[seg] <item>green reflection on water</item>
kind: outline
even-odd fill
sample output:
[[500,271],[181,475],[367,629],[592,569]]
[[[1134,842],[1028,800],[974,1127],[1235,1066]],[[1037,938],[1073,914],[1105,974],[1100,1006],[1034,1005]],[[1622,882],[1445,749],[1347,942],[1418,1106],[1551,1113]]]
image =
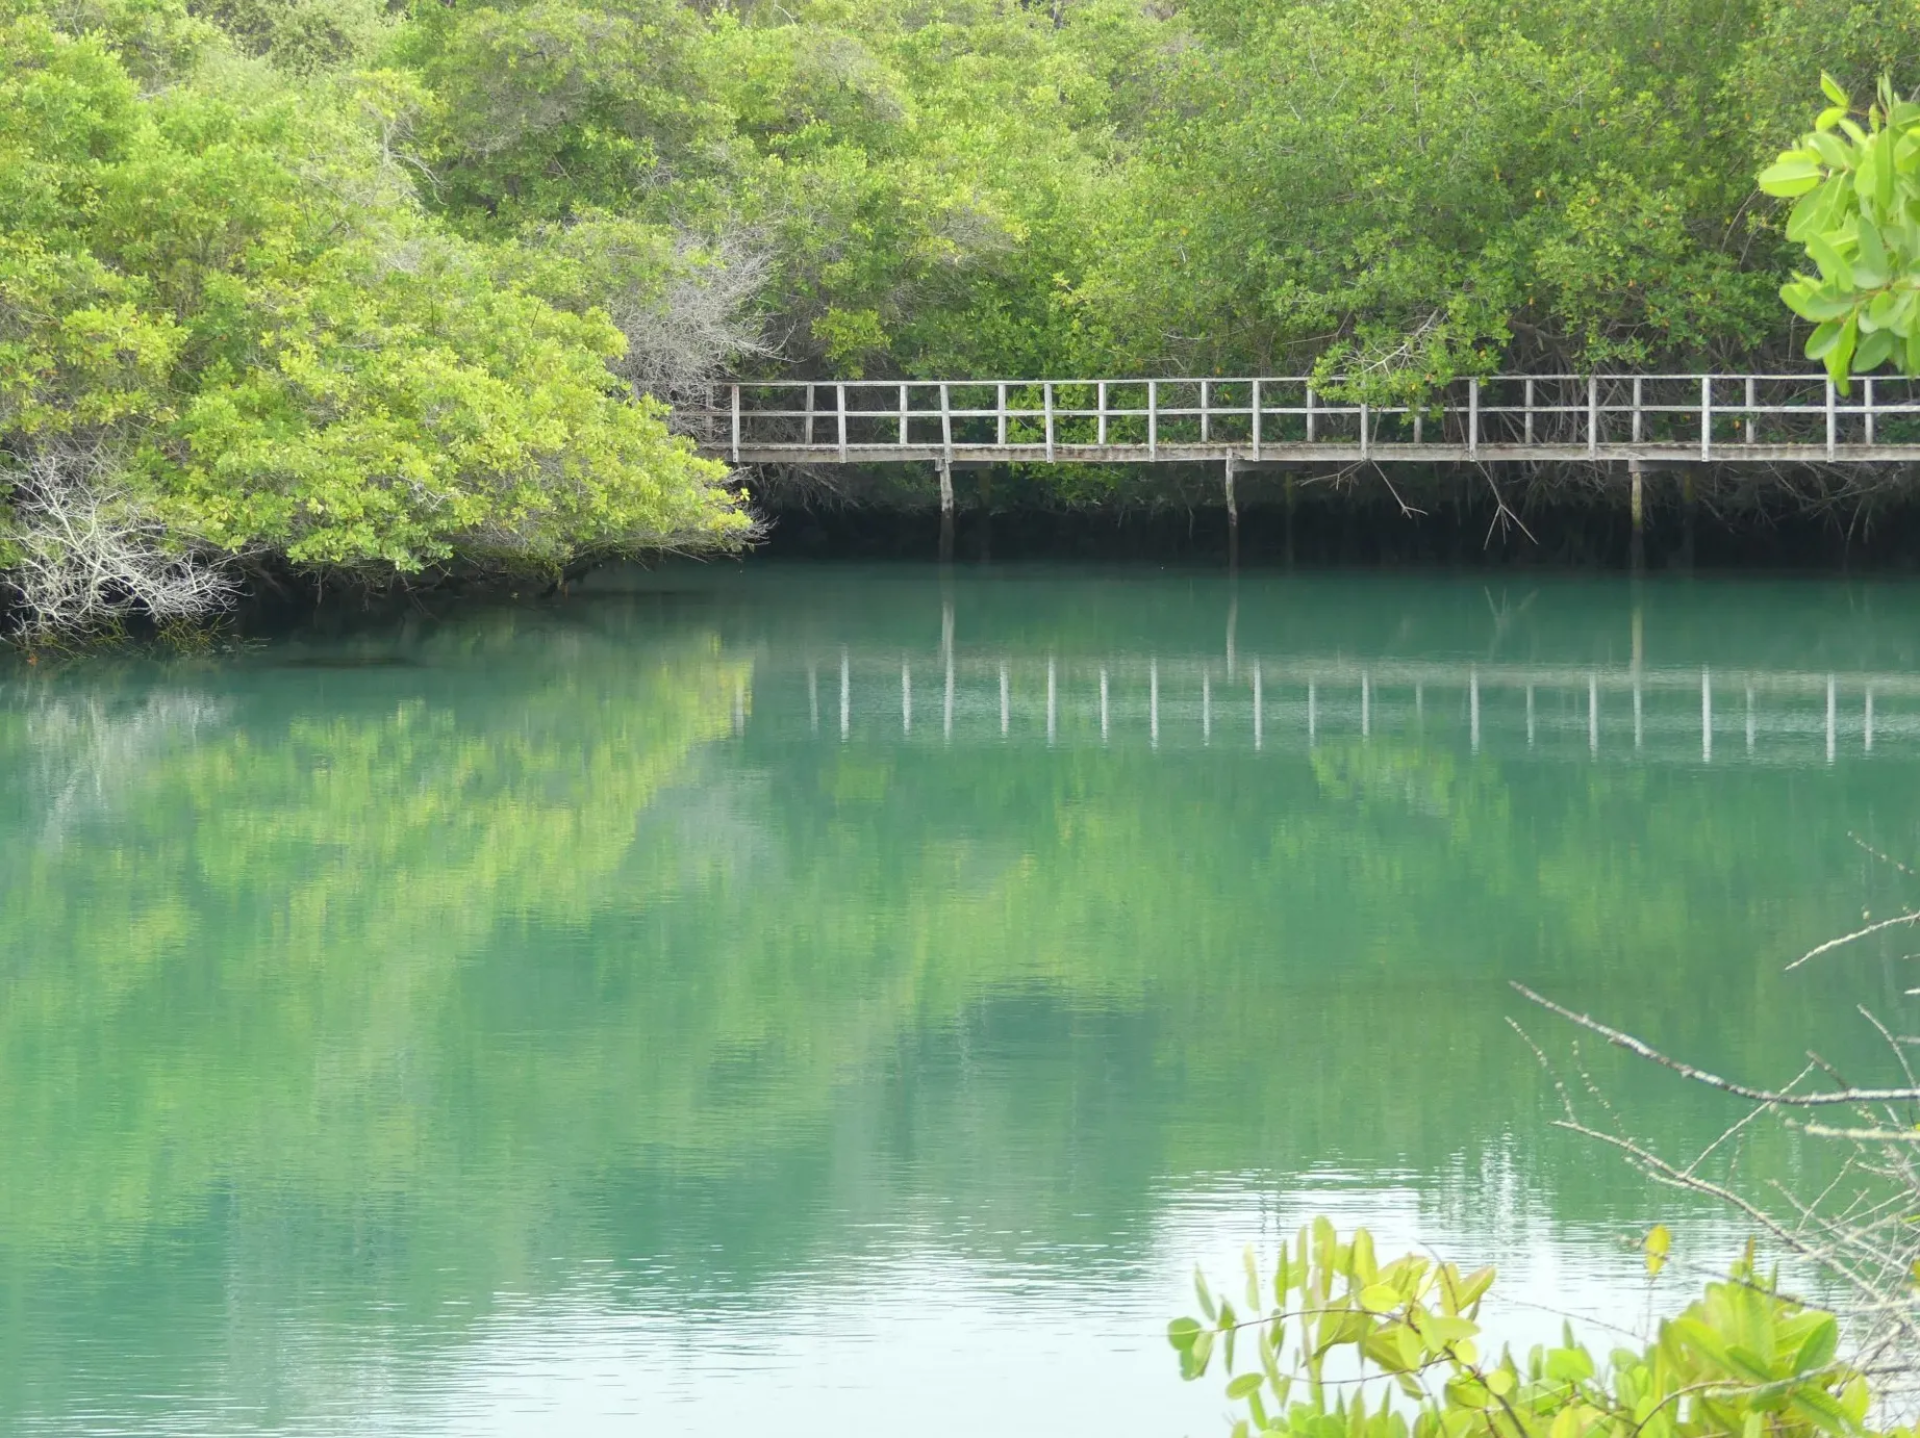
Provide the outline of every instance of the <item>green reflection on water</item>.
[[[1425,1190],[1471,1236],[1520,1206],[1569,1238],[1642,1220],[1651,1200],[1621,1169],[1550,1130],[1554,1089],[1508,1024],[1515,977],[1740,1075],[1780,1079],[1810,1042],[1869,1067],[1852,1003],[1907,1004],[1898,942],[1785,977],[1781,962],[1901,892],[1849,836],[1912,858],[1920,771],[1919,594],[1900,587],[1592,584],[841,571],[768,568],[622,576],[558,606],[293,636],[230,658],[13,671],[0,690],[0,994],[0,1427],[103,1411],[177,1428],[282,1429],[321,1406],[307,1350],[329,1333],[345,1370],[449,1350],[506,1295],[550,1294],[609,1264],[604,1309],[687,1322],[838,1282],[867,1254],[941,1253],[983,1270],[1017,1262],[1035,1283],[1123,1290],[1164,1249],[1167,1206],[1228,1176],[1281,1190],[1312,1171]],[[1717,1131],[1719,1102],[1595,1055],[1594,1072],[1644,1127],[1683,1144]],[[1763,1140],[1749,1170],[1792,1176],[1806,1156]],[[1865,745],[1865,676],[1877,676],[1874,748]],[[1829,741],[1822,675],[1847,699]],[[1645,679],[1639,745],[1627,719],[1633,677]],[[1706,667],[1711,762],[1699,733]]]

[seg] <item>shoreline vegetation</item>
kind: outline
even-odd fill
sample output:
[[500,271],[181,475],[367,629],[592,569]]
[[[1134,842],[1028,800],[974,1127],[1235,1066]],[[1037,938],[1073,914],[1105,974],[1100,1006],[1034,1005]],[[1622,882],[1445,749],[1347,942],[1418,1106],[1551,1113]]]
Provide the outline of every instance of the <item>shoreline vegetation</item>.
[[[390,0],[12,0],[0,31],[0,576],[10,627],[29,637],[194,620],[274,587],[553,586],[613,557],[737,552],[765,537],[768,517],[915,509],[932,501],[924,475],[729,469],[698,454],[675,414],[719,379],[1102,373],[1340,375],[1350,397],[1407,400],[1460,376],[1503,372],[1800,368],[1810,326],[1779,302],[1799,249],[1753,176],[1798,135],[1822,72],[1864,95],[1879,76],[1920,74],[1920,17],[1892,0],[1696,0],[1659,8],[1624,0],[796,0],[420,3]],[[1893,468],[1682,480],[1705,522],[1846,536],[1905,519],[1913,476]],[[983,513],[1189,515],[1202,477],[1034,464],[980,477]],[[1569,466],[1502,478],[1502,508],[1605,534],[1619,505],[1611,477]],[[1327,509],[1378,507],[1379,476],[1322,476]],[[1410,481],[1444,507],[1485,477],[1438,474]]]

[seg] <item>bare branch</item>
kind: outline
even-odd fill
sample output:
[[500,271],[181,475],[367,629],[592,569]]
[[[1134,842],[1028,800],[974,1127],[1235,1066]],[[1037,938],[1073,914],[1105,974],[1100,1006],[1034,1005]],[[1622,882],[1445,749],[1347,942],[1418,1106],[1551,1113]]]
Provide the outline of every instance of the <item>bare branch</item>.
[[1806,1107],[1881,1102],[1920,1100],[1920,1088],[1846,1089],[1840,1091],[1800,1094],[1753,1088],[1723,1078],[1666,1055],[1630,1035],[1558,1005],[1516,981],[1511,986],[1531,1002],[1606,1039],[1611,1044],[1703,1084],[1736,1097],[1763,1104]]

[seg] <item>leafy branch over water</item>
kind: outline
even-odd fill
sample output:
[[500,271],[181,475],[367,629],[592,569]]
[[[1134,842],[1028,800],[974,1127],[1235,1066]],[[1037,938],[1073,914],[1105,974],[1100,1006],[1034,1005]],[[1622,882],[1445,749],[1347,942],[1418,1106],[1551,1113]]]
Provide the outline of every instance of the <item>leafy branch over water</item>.
[[[1480,1308],[1496,1277],[1491,1267],[1464,1274],[1454,1265],[1413,1254],[1381,1264],[1364,1228],[1343,1243],[1324,1217],[1280,1250],[1269,1283],[1248,1249],[1244,1315],[1195,1275],[1202,1317],[1177,1319],[1168,1330],[1185,1378],[1200,1379],[1220,1357],[1228,1399],[1245,1407],[1233,1434],[1275,1433],[1307,1438],[1598,1438],[1858,1438],[1866,1433],[1871,1397],[1867,1373],[1839,1358],[1841,1327],[1832,1313],[1782,1294],[1755,1266],[1752,1251],[1643,1347],[1616,1347],[1603,1363],[1567,1329],[1560,1344],[1534,1346],[1525,1358],[1481,1353]],[[1650,1276],[1666,1267],[1671,1239],[1663,1226],[1649,1233],[1646,1248]]]

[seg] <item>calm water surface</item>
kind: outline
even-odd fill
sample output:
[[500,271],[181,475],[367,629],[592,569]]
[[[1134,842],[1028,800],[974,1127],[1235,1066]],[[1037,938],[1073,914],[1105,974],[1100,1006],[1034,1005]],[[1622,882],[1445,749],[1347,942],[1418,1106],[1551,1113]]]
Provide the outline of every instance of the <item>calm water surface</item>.
[[[928,1434],[1222,1434],[1217,1390],[1183,1387],[1161,1336],[1198,1261],[1222,1271],[1315,1211],[1501,1267],[1511,1330],[1559,1324],[1547,1309],[1636,1322],[1649,1301],[1626,1241],[1656,1216],[1682,1219],[1683,1252],[1716,1263],[1741,1235],[1550,1126],[1557,1098],[1508,1016],[1564,1058],[1567,1037],[1514,998],[1516,978],[1748,1078],[1783,1079],[1810,1043],[1872,1075],[1857,999],[1914,1025],[1899,941],[1783,975],[1787,958],[1908,896],[1852,836],[1908,860],[1920,853],[1920,589],[1889,584],[1541,580],[838,569],[761,565],[613,575],[559,603],[316,629],[218,657],[10,668],[0,687],[0,1432],[31,1434]],[[1728,1118],[1717,1099],[1595,1055],[1595,1077],[1638,1127],[1679,1152]],[[1742,1162],[1791,1179],[1807,1156],[1762,1142]]]

